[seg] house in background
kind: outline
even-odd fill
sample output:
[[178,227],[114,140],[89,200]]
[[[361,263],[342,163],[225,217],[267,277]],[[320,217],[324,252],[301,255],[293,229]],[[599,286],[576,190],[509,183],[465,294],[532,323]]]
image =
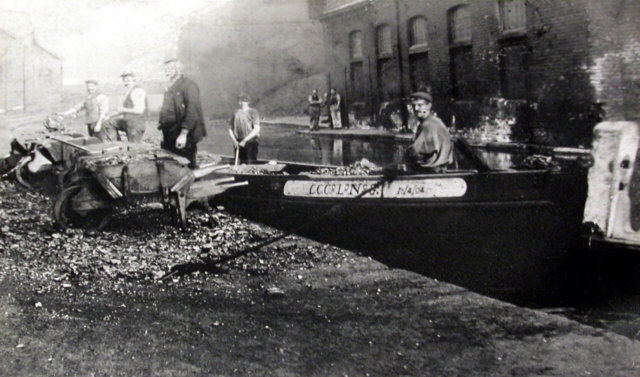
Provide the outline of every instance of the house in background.
[[602,119],[638,120],[640,113],[640,37],[640,2],[619,0],[605,2],[594,0],[487,0],[471,1],[449,0],[309,0],[312,13],[323,25],[326,68],[333,84],[344,96],[352,111],[364,116],[376,114],[382,103],[407,96],[413,90],[428,90],[434,95],[434,110],[447,124],[459,127],[474,127],[499,111],[506,112],[516,120],[514,131],[522,140],[575,145],[589,143],[593,126]]
[[51,110],[59,106],[62,99],[62,60],[40,45],[35,38],[30,22],[22,18],[8,15],[1,15],[0,22],[0,112],[13,111]]

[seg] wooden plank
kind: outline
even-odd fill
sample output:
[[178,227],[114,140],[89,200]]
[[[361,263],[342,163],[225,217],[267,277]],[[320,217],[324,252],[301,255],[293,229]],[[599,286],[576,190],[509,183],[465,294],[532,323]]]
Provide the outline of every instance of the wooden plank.
[[208,181],[203,181],[201,182],[195,182],[191,187],[187,195],[187,203],[193,201],[214,196],[224,192],[231,188],[236,187],[248,185],[248,182],[246,181],[234,183],[228,183],[212,184]]
[[81,150],[88,153],[92,153],[91,149],[78,145],[67,140],[66,140],[56,137],[51,136],[50,139],[55,140],[63,144],[68,145]]

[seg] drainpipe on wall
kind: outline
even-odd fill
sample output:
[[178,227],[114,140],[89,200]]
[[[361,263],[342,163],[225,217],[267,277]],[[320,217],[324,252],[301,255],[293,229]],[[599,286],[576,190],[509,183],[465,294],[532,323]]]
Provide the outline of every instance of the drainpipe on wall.
[[406,92],[404,82],[404,73],[402,51],[402,40],[401,36],[400,15],[400,0],[395,0],[396,22],[397,50],[398,67],[400,88],[401,102],[402,104],[400,110],[401,114],[402,126],[402,132],[408,132],[408,117],[406,105],[404,102],[404,98],[406,97]]

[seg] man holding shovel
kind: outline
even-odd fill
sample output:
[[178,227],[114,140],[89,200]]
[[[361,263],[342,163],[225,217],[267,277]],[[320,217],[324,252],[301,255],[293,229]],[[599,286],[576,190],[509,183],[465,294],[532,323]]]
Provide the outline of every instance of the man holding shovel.
[[249,106],[249,100],[248,96],[241,94],[238,98],[240,108],[235,113],[231,121],[229,132],[230,137],[233,143],[236,157],[236,163],[251,163],[257,161],[259,135],[260,133],[260,120],[258,111]]
[[170,81],[170,85],[165,92],[162,107],[160,112],[158,129],[163,132],[163,139],[161,147],[189,159],[189,167],[193,169],[196,165],[197,143],[206,136],[206,132],[202,110],[199,87],[194,81],[184,76],[182,63],[176,59],[170,59],[165,62],[165,73]]

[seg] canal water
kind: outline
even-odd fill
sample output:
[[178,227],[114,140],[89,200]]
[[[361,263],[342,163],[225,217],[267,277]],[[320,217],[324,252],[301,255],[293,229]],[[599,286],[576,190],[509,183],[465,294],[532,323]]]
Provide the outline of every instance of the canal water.
[[[311,163],[327,165],[350,165],[364,158],[380,166],[402,161],[404,151],[410,142],[401,140],[394,140],[389,138],[371,137],[358,138],[327,135],[319,135],[296,132],[302,129],[300,127],[267,124],[261,126],[261,133],[259,147],[259,159]],[[233,156],[233,150],[228,133],[228,127],[223,124],[216,124],[209,128],[209,136],[199,144],[199,148],[212,153]],[[482,150],[478,150],[491,167],[502,169],[508,168],[519,161],[522,156],[503,152],[489,152]]]
[[[380,166],[400,161],[409,142],[374,137],[360,138],[319,135],[297,132],[302,128],[290,126],[269,124],[262,126],[258,156],[260,159],[335,165],[349,165],[364,158]],[[561,302],[553,307],[541,307],[546,311],[564,315],[575,320],[611,330],[640,341],[640,292],[606,282],[607,292],[597,292],[598,299],[587,302],[576,301],[575,297],[567,297],[565,302]],[[228,133],[228,126],[221,124],[210,126],[208,136],[199,146],[201,150],[229,156],[233,155],[233,149]],[[524,155],[504,152],[477,150],[492,168],[504,169],[512,167],[521,161]],[[542,306],[531,303],[535,307]]]

